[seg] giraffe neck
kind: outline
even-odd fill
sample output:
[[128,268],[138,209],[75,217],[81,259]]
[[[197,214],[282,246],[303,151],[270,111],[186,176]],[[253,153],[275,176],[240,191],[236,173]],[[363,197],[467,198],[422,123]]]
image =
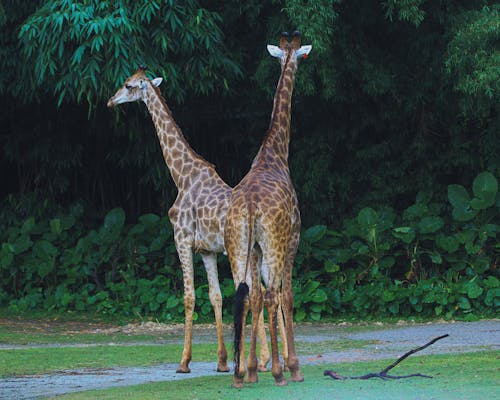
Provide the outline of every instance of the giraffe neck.
[[174,120],[170,110],[158,89],[148,82],[148,87],[144,101],[152,118],[157,134],[165,161],[169,169],[173,180],[178,189],[185,187],[189,182],[189,178],[193,176],[198,161],[204,161],[201,157],[197,155],[187,142],[180,129]]
[[293,91],[296,67],[289,57],[285,63],[279,80],[275,94],[269,130],[259,151],[255,159],[253,164],[259,163],[276,164],[283,167],[288,168],[288,157],[290,137],[291,101]]

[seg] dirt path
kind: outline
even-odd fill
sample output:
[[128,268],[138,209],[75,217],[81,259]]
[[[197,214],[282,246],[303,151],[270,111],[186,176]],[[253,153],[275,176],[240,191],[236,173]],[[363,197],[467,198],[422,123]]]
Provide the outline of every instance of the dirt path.
[[[378,344],[369,345],[356,349],[301,356],[299,361],[303,364],[335,363],[360,361],[389,358],[396,358],[412,348],[420,346],[434,337],[448,333],[450,337],[440,341],[425,350],[421,355],[452,353],[460,353],[487,350],[500,350],[500,320],[491,320],[468,323],[464,322],[392,325],[384,325],[374,326],[373,329],[357,331],[350,326],[334,325],[317,325],[305,324],[297,326],[296,335],[297,342],[313,343],[346,339],[374,341]],[[0,379],[0,399],[32,399],[85,390],[106,388],[118,386],[125,386],[158,381],[171,381],[219,374],[215,370],[215,362],[191,362],[191,374],[175,374],[176,364],[166,364],[150,367],[127,367],[100,369],[68,370],[50,374]],[[197,343],[213,340],[213,328],[201,328],[195,333]],[[176,328],[178,332],[170,342],[182,342],[182,329]],[[230,337],[229,330],[226,337]]]

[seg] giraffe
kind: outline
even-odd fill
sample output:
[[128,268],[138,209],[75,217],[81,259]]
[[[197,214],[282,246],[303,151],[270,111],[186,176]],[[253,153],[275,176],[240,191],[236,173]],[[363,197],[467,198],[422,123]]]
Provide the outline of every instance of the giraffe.
[[[292,269],[299,241],[300,229],[300,216],[297,197],[291,181],[288,164],[288,153],[290,137],[290,123],[291,103],[295,74],[299,59],[308,55],[312,46],[301,46],[300,32],[295,32],[291,43],[286,32],[281,35],[279,47],[268,45],[269,54],[279,59],[282,70],[276,90],[269,129],[248,173],[232,191],[230,207],[227,211],[224,236],[226,249],[229,259],[236,287],[234,324],[235,328],[234,347],[235,354],[234,387],[242,387],[245,373],[244,358],[244,323],[249,307],[252,314],[250,345],[246,382],[251,383],[257,382],[256,336],[258,331],[258,319],[264,303],[268,312],[268,322],[271,340],[272,372],[276,385],[287,385],[279,359],[276,326],[277,311],[281,300],[285,322],[288,362],[291,381],[303,381],[294,347]],[[260,264],[249,262],[252,249],[262,255]],[[260,289],[261,279],[266,287],[265,296]]]
[[[139,67],[135,73],[125,80],[124,84],[107,103],[109,108],[126,102],[143,101],[146,105],[152,118],[166,163],[178,191],[177,197],[168,214],[173,227],[175,243],[183,273],[185,314],[185,330],[184,347],[181,360],[177,369],[177,373],[190,373],[189,365],[192,355],[192,332],[195,297],[193,261],[193,252],[200,253],[206,270],[209,287],[209,297],[215,313],[218,347],[218,355],[217,372],[228,372],[227,353],[224,342],[222,318],[222,298],[218,278],[216,253],[225,252],[223,235],[226,211],[229,204],[231,189],[218,175],[214,166],[197,154],[189,145],[175,121],[158,87],[162,83],[162,78],[148,79],[145,73],[146,67]],[[263,316],[260,316],[259,329],[259,338],[261,345],[259,371],[267,371],[266,366],[270,358],[268,349]]]

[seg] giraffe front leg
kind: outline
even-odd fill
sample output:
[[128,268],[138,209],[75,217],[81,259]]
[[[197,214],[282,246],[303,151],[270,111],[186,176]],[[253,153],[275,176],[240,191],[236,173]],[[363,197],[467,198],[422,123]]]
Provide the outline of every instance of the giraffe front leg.
[[222,297],[218,277],[216,254],[211,253],[209,254],[202,254],[202,258],[206,269],[209,287],[209,296],[214,312],[216,323],[218,347],[218,355],[217,372],[229,372],[229,367],[227,363],[227,352],[224,341],[222,317]]
[[[260,355],[258,367],[258,372],[268,372],[267,364],[268,364],[270,359],[270,355],[268,345],[264,319],[264,312],[263,307],[259,315],[258,328],[258,334],[260,345]],[[265,294],[265,290],[263,287],[262,290]]]
[[178,245],[178,252],[182,267],[184,287],[185,322],[184,332],[185,331],[184,347],[181,361],[176,371],[178,373],[189,373],[190,371],[189,365],[192,355],[192,340],[193,316],[195,302],[194,274],[193,270],[192,253],[190,248],[182,247]]

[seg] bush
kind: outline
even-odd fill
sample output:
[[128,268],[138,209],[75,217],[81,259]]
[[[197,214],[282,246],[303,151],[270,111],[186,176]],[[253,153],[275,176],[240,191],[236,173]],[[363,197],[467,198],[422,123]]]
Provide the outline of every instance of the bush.
[[[363,208],[355,218],[345,219],[342,230],[332,230],[323,225],[316,225],[303,231],[294,269],[295,310],[297,320],[315,320],[342,315],[367,316],[441,316],[450,317],[494,313],[500,305],[500,284],[497,264],[500,251],[498,219],[500,208],[497,179],[490,172],[483,172],[473,181],[472,195],[463,187],[455,184],[448,187],[449,204],[434,203],[430,191],[417,194],[415,203],[398,215],[390,208],[379,209]],[[120,207],[110,211],[97,229],[85,229],[83,208],[78,206],[51,218],[31,217],[21,219],[10,216],[11,225],[0,235],[0,304],[18,312],[41,307],[46,309],[88,311],[125,316],[154,316],[163,320],[181,320],[184,314],[182,276],[173,240],[172,229],[167,217],[148,214],[141,216],[135,224],[126,224],[125,212]],[[212,319],[212,313],[205,272],[199,257],[195,257],[197,307],[194,318]],[[227,260],[221,256],[219,260],[219,270],[226,314],[231,310],[231,299],[234,289]]]

